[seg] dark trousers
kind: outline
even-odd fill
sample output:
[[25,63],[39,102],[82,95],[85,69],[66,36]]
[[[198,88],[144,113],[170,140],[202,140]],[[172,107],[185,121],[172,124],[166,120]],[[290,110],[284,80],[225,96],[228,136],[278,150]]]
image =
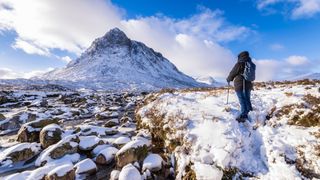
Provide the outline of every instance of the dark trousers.
[[236,93],[238,97],[241,108],[241,116],[245,116],[249,114],[247,113],[252,110],[251,100],[250,98],[251,90],[249,89],[246,90],[236,91]]

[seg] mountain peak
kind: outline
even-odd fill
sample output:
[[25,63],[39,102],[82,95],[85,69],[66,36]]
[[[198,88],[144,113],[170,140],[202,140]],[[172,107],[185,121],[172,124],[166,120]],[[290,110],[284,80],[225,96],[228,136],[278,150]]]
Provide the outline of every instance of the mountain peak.
[[101,39],[106,40],[108,43],[113,44],[120,44],[118,45],[128,44],[130,41],[131,40],[127,37],[125,33],[118,28],[114,28],[112,29],[105,34]]

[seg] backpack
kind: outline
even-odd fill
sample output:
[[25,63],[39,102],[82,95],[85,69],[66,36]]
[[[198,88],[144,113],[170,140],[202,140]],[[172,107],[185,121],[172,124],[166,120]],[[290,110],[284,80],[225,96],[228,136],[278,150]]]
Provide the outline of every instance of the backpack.
[[254,81],[255,79],[255,74],[256,66],[253,62],[249,61],[251,62],[245,62],[244,74],[243,72],[242,76],[243,76],[245,80],[250,81]]

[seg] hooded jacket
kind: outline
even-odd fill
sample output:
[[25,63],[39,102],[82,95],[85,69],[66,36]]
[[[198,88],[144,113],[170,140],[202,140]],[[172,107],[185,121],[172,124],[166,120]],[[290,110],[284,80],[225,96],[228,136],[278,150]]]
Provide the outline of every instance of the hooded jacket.
[[[238,57],[238,61],[234,66],[228,76],[227,79],[228,82],[233,81],[234,81],[235,92],[236,91],[241,91],[245,89],[246,90],[251,90],[253,89],[253,85],[251,81],[246,81],[242,75],[244,72],[245,66],[245,62],[250,62],[251,60],[251,59],[248,52],[241,52]],[[245,87],[242,86],[245,85]]]

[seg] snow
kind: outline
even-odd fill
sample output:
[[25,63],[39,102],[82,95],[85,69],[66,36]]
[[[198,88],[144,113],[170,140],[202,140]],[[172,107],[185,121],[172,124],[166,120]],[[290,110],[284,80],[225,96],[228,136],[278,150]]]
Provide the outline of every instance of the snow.
[[55,168],[48,173],[49,176],[55,174],[57,174],[58,177],[61,177],[65,175],[69,172],[73,170],[73,165],[71,164],[66,164]]
[[118,180],[119,179],[120,171],[118,170],[113,170],[110,175],[110,180]]
[[50,124],[48,125],[43,128],[42,127],[42,131],[55,131],[57,129],[63,130],[62,129],[58,124]]
[[79,139],[80,137],[79,148],[82,149],[88,149],[99,143],[99,142],[101,139],[95,136],[80,136]]
[[144,159],[143,164],[143,171],[147,169],[149,169],[151,171],[158,171],[162,168],[162,164],[163,160],[161,156],[157,154],[150,154]]
[[198,179],[210,179],[215,180],[222,179],[223,173],[222,171],[221,171],[216,167],[212,165],[204,164],[197,162],[194,165],[194,170],[197,172],[196,177]]
[[131,164],[127,164],[129,165],[124,166],[121,171],[119,175],[119,180],[142,180],[142,176],[141,176],[139,171]]
[[128,137],[122,136],[120,137],[119,137],[116,139],[115,139],[113,143],[116,144],[120,145],[125,144],[131,141],[132,140]]
[[105,158],[107,162],[111,162],[114,158],[116,154],[119,150],[117,148],[113,147],[108,147],[104,149],[99,152],[99,154],[102,154]]
[[104,145],[99,145],[95,147],[92,151],[92,153],[94,156],[100,154],[98,153],[102,151],[102,150],[107,148],[111,146],[108,144],[102,144]]
[[[48,148],[41,152],[41,153],[37,159],[35,163],[36,166],[41,166],[41,163],[45,162],[50,163],[51,161],[55,162],[58,160],[55,160],[50,157],[50,153],[55,149],[61,146],[66,143],[68,143],[73,147],[79,146],[78,145],[78,143],[73,141],[72,140],[72,139],[76,139],[78,137],[75,135],[70,135],[65,137],[56,144],[49,146]],[[69,162],[73,162],[78,161],[79,158],[79,154],[75,153],[77,154],[70,155],[66,155],[64,156],[66,161]]]
[[[294,160],[298,158],[297,149],[301,148],[309,162],[308,166],[316,172],[320,172],[319,160],[317,160],[315,148],[320,142],[320,139],[310,134],[320,131],[320,127],[303,127],[288,125],[288,121],[296,111],[291,111],[288,116],[284,116],[279,119],[273,115],[270,120],[266,121],[266,117],[273,107],[278,110],[287,105],[304,103],[302,99],[307,93],[320,98],[317,86],[311,86],[307,89],[302,85],[294,85],[291,87],[279,85],[270,89],[264,88],[258,89],[252,92],[252,102],[254,111],[249,113],[249,120],[245,123],[238,123],[235,119],[239,114],[239,106],[237,97],[233,92],[230,94],[229,101],[230,112],[225,111],[227,95],[227,90],[220,89],[209,91],[201,91],[189,92],[177,91],[173,93],[167,93],[159,94],[155,100],[143,106],[137,113],[141,116],[142,124],[148,126],[151,130],[159,125],[147,116],[149,111],[157,112],[166,116],[161,120],[164,124],[163,129],[166,133],[166,145],[175,140],[179,140],[182,145],[177,147],[174,152],[174,156],[177,160],[176,168],[177,170],[177,179],[181,179],[186,166],[193,164],[191,167],[200,179],[218,179],[222,176],[219,168],[236,168],[241,172],[245,172],[253,175],[261,179],[299,179],[303,178],[301,174],[294,164],[286,163],[285,157]],[[289,96],[285,93],[292,93],[293,95]],[[310,110],[305,109],[307,113]]]
[[21,143],[16,145],[15,145],[6,149],[2,152],[0,154],[0,161],[4,159],[11,154],[11,153],[16,152],[22,151],[26,149],[30,149],[35,153],[33,154],[38,154],[40,152],[41,148],[39,143]]
[[57,69],[33,79],[34,81],[39,80],[47,80],[54,84],[60,84],[68,87],[80,89],[81,88],[86,88],[110,90],[151,90],[163,88],[180,88],[204,86],[206,85],[199,83],[192,78],[182,73],[168,60],[159,53],[148,47],[142,43],[128,39],[126,35],[122,31],[113,29],[104,36],[95,40],[89,48],[78,58],[68,64],[66,68]]
[[74,165],[74,166],[76,169],[75,173],[80,174],[88,171],[93,169],[97,169],[97,168],[96,164],[90,159],[89,158],[85,159],[81,161]]
[[117,154],[121,154],[129,149],[136,148],[140,147],[145,146],[149,147],[151,145],[151,141],[147,139],[142,137],[138,137],[138,138],[129,142],[122,147],[117,153]]

